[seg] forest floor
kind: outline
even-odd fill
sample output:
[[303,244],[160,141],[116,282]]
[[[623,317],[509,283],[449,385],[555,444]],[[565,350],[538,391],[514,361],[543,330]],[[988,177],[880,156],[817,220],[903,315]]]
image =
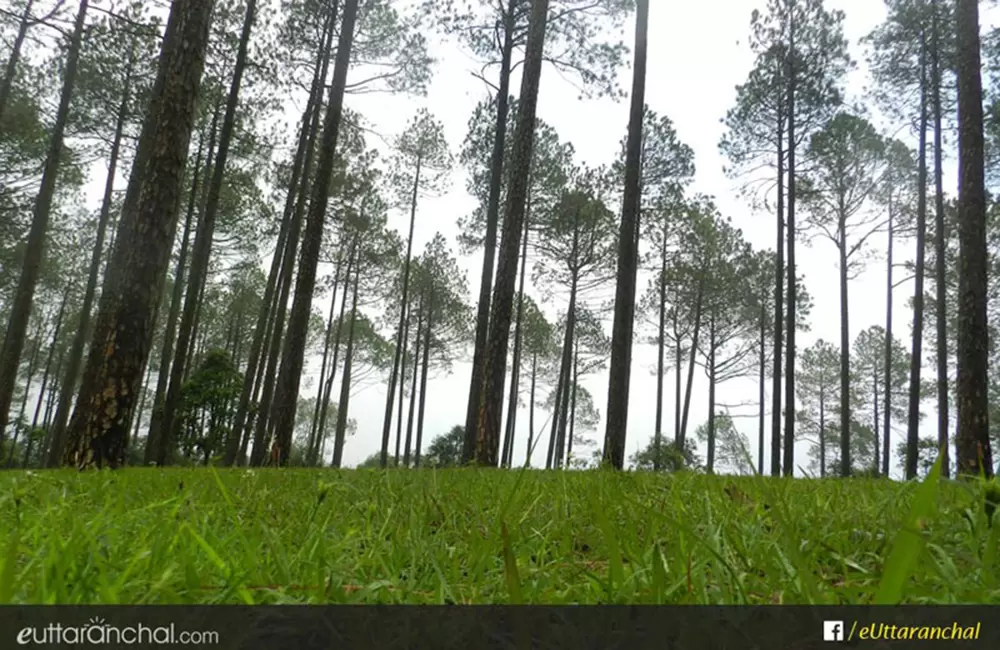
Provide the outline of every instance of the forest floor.
[[114,472],[0,472],[0,603],[166,604],[171,603],[668,603],[685,604],[910,602],[915,603],[1000,603],[999,527],[989,527],[982,483],[939,482],[933,477],[917,484],[866,479],[799,480],[678,474],[472,470],[402,471],[306,469],[237,470],[133,468]]

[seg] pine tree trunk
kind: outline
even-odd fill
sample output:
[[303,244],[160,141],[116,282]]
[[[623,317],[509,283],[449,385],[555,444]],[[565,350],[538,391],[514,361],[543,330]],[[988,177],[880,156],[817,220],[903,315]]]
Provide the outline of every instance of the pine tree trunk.
[[994,471],[989,433],[987,288],[986,205],[984,174],[984,147],[978,4],[976,0],[956,0],[959,146],[959,231],[960,253],[959,273],[958,368],[957,393],[958,415],[957,449],[958,473],[975,476],[981,472],[988,480],[993,477]]
[[649,0],[637,0],[637,14],[635,36],[635,57],[631,106],[626,149],[624,198],[620,229],[615,302],[610,364],[607,415],[604,448],[604,462],[619,470],[624,468],[634,319],[641,192],[641,177],[642,127],[644,107]]
[[316,175],[304,230],[293,301],[278,380],[278,387],[272,410],[281,464],[286,464],[290,452],[298,392],[304,361],[305,348],[326,210],[329,198],[335,154],[341,119],[346,79],[354,35],[359,0],[346,0],[331,87],[329,107],[327,112]]
[[486,230],[484,238],[484,255],[478,303],[472,368],[463,447],[463,462],[470,461],[475,444],[475,433],[480,403],[487,338],[489,330],[490,304],[499,220],[500,195],[503,187],[503,169],[509,102],[511,67],[514,44],[514,13],[518,5],[518,0],[508,0],[502,26],[503,32],[498,90],[496,97],[497,106],[493,145],[490,164],[490,182],[486,214]]
[[31,11],[35,0],[28,0],[20,21],[18,31],[9,54],[3,79],[0,83],[0,123],[1,123],[10,95],[16,75],[21,49],[31,21]]
[[932,0],[931,85],[933,118],[935,203],[935,308],[938,421],[938,443],[942,456],[942,477],[950,476],[949,441],[948,339],[947,334],[947,289],[945,275],[945,246],[946,236],[942,159],[942,132],[941,79],[939,25],[939,0]]
[[[318,383],[318,393],[312,419],[306,454],[306,464],[310,466],[314,465],[316,461],[315,451],[318,451],[317,438],[319,419],[322,407],[324,392],[335,313],[337,290],[340,280],[342,257],[342,253],[338,258],[333,278],[333,288],[324,339],[324,345],[321,364],[321,370]],[[349,277],[350,271],[349,268],[344,278]],[[345,293],[347,283],[345,280]]]
[[142,372],[151,347],[155,321],[176,228],[185,166],[206,52],[213,1],[209,0],[174,2],[169,20],[176,25],[170,39],[165,39],[160,64],[164,74],[162,95],[153,100],[159,107],[150,111],[157,123],[149,131],[148,158],[142,172],[134,208],[123,212],[117,244],[108,266],[93,338],[76,407],[69,425],[66,461],[81,469],[93,467],[120,467],[124,462],[128,429]]
[[423,292],[418,302],[418,320],[414,340],[414,360],[412,372],[412,379],[407,424],[403,466],[409,468],[412,443],[412,437],[419,376],[419,366],[421,351],[424,310],[423,305]]
[[784,103],[780,98],[784,73],[784,62],[779,59],[776,72],[779,98],[777,98],[778,110],[776,129],[777,143],[776,234],[776,263],[774,297],[774,325],[772,371],[771,451],[770,474],[776,478],[781,472],[781,435],[783,350],[785,249],[785,146],[785,124]]
[[[335,435],[335,447],[332,467],[337,468],[341,467],[348,415],[351,383],[355,327],[357,311],[360,265],[355,257],[355,265],[350,322],[345,355],[344,370],[339,401]],[[350,9],[345,7],[345,11]]]
[[423,357],[421,364],[420,399],[417,422],[417,430],[414,454],[414,467],[419,468],[420,464],[423,437],[427,382],[430,356],[431,334],[433,327],[434,293],[432,289],[428,299],[427,312],[427,321],[424,330]]
[[[194,212],[198,194],[204,140],[202,136],[196,156],[180,248],[174,276],[171,299],[161,352],[157,382],[155,390],[152,414],[144,454],[144,464],[148,465],[157,462],[158,458],[160,433],[162,424],[162,412],[168,384],[178,321],[184,291],[186,264]],[[209,158],[215,142],[209,144]]]
[[794,63],[795,55],[795,21],[794,12],[789,13],[788,92],[788,171],[787,186],[788,190],[786,234],[787,240],[786,260],[787,280],[787,295],[785,337],[784,429],[782,471],[784,476],[794,476],[795,419],[795,378],[797,285],[795,255],[796,160],[795,119],[796,78],[797,74]]
[[[403,271],[402,292],[400,306],[400,316],[397,327],[394,359],[387,394],[383,426],[381,467],[386,468],[390,431],[391,433],[392,413],[397,385],[399,381],[400,409],[403,396],[403,385],[405,381],[405,349],[407,341],[409,320],[408,315],[410,270],[414,227],[421,172],[422,160],[418,155],[415,167],[414,182],[411,197],[411,209],[407,242],[407,249]],[[401,411],[397,425],[397,431],[394,464],[399,466],[401,423]]]
[[515,129],[507,197],[507,209],[503,224],[496,279],[491,302],[490,326],[483,373],[484,378],[477,421],[474,459],[477,465],[495,467],[499,459],[501,413],[503,405],[503,391],[518,258],[526,206],[533,146],[538,93],[549,5],[549,0],[535,0],[531,6],[520,93],[518,121]]
[[848,296],[846,220],[842,209],[839,227],[839,234],[840,240],[838,244],[839,256],[840,308],[840,421],[841,435],[841,476],[846,477],[852,475],[852,464],[850,444],[851,434],[851,422],[850,387],[851,381],[850,358],[849,303]]
[[88,0],[81,0],[67,57],[58,110],[50,139],[40,186],[33,210],[32,220],[23,254],[23,264],[18,283],[10,303],[10,314],[0,354],[0,448],[3,448],[3,432],[7,424],[36,288],[40,276],[47,236],[48,224],[55,193],[60,161],[63,153],[63,143],[77,71]]
[[91,318],[106,236],[110,219],[114,185],[125,122],[128,117],[131,98],[131,85],[134,62],[131,55],[126,65],[125,85],[116,120],[115,133],[110,151],[108,169],[98,221],[95,246],[91,253],[87,284],[78,322],[69,353],[67,372],[60,387],[54,421],[50,435],[55,442],[50,448],[45,465],[49,467],[57,467],[61,461],[65,438],[64,434],[84,352],[84,347],[91,332]]
[[248,48],[256,13],[256,0],[247,0],[246,9],[230,86],[219,136],[218,148],[213,163],[212,179],[208,186],[205,208],[199,221],[192,253],[189,283],[180,324],[174,361],[171,367],[171,377],[164,406],[158,457],[159,464],[164,464],[175,440],[175,432],[179,430],[179,421],[175,422],[180,404],[181,381],[189,365],[193,365],[195,360],[187,355],[188,336],[192,334],[196,308],[196,299],[201,302],[197,291],[192,295],[192,287],[202,287],[200,292],[204,292],[212,248],[215,228],[230,145],[233,135],[241,85],[248,58]]
[[276,246],[256,323],[249,353],[248,364],[233,427],[227,440],[224,463],[230,466],[245,457],[252,421],[250,411],[260,388],[262,373],[265,364],[261,354],[270,338],[275,312],[273,306],[284,253],[287,243],[297,190],[310,135],[314,130],[314,113],[318,114],[324,79],[332,45],[333,27],[336,11],[330,13],[325,23],[308,101],[304,110],[285,203]]
[[892,199],[892,187],[888,195],[887,249],[886,278],[886,310],[884,380],[885,389],[883,421],[882,458],[882,476],[889,477],[891,425],[892,377],[893,351],[893,303],[893,241],[894,219]]
[[666,291],[665,278],[667,261],[666,248],[666,232],[661,234],[661,247],[660,252],[661,264],[659,282],[659,300],[657,354],[657,378],[654,438],[654,453],[653,468],[654,472],[660,471],[661,450],[662,442],[663,392],[664,380],[665,324]]
[[918,164],[917,219],[914,295],[913,304],[912,347],[910,375],[907,436],[907,449],[904,470],[906,479],[910,480],[917,476],[921,388],[920,381],[923,358],[923,335],[924,291],[926,234],[926,186],[927,182],[926,149],[927,113],[926,44],[921,33],[920,68],[921,72],[920,89],[920,110],[918,134]]

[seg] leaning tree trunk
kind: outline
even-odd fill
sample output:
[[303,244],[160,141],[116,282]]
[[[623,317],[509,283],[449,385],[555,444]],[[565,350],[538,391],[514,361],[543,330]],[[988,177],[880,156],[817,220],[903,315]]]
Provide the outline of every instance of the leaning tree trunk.
[[959,240],[960,244],[958,346],[958,371],[957,390],[958,416],[957,455],[959,473],[975,475],[981,473],[987,478],[992,478],[994,473],[989,432],[988,374],[987,267],[989,262],[986,246],[986,201],[984,175],[984,145],[978,9],[977,0],[956,0],[957,68],[959,110]]
[[326,22],[307,104],[304,110],[285,203],[277,241],[249,352],[248,364],[233,426],[227,439],[224,460],[224,465],[232,465],[245,456],[249,436],[248,417],[252,403],[256,399],[264,364],[261,353],[265,350],[266,342],[270,340],[271,326],[274,319],[273,304],[285,249],[305,154],[314,121],[313,114],[318,111],[319,99],[322,92],[322,75],[324,79],[332,41],[332,24],[336,14],[332,11]]
[[490,300],[495,262],[497,230],[499,222],[500,195],[503,185],[503,167],[509,105],[509,92],[512,54],[514,47],[514,14],[518,4],[518,0],[508,0],[502,27],[504,33],[501,54],[499,81],[496,98],[497,106],[493,145],[490,164],[490,181],[486,215],[486,230],[484,240],[484,255],[478,303],[472,368],[463,447],[463,463],[471,460],[475,442],[474,434],[476,427],[480,403],[483,375],[483,369],[489,325]]
[[347,419],[349,408],[350,390],[351,386],[354,339],[357,311],[360,265],[356,257],[352,297],[352,303],[347,345],[345,353],[344,372],[342,380],[335,434],[335,445],[333,461],[333,467],[338,469],[341,465],[346,433]]
[[636,274],[638,263],[638,244],[641,195],[640,185],[641,179],[642,127],[644,107],[649,0],[638,0],[635,34],[635,57],[631,107],[626,149],[624,198],[620,228],[617,270],[617,280],[611,350],[606,428],[604,446],[604,462],[619,471],[624,468],[625,445],[626,440],[633,330],[635,310]]
[[33,210],[33,216],[23,254],[24,262],[18,283],[10,303],[10,315],[2,348],[0,352],[0,449],[3,444],[3,432],[7,423],[36,288],[40,276],[51,210],[54,199],[60,162],[63,152],[63,142],[76,78],[88,0],[81,1],[67,58],[59,104],[47,154],[40,186]]
[[180,428],[180,422],[177,414],[180,404],[182,381],[190,359],[187,353],[188,338],[192,333],[200,287],[206,283],[216,221],[219,210],[222,188],[231,140],[233,136],[242,80],[247,63],[249,42],[256,15],[256,0],[247,0],[246,11],[220,133],[218,147],[213,164],[213,176],[208,187],[205,209],[199,222],[192,253],[189,283],[180,324],[171,375],[163,410],[157,462],[162,466],[166,461]]
[[8,102],[16,73],[22,46],[31,22],[31,10],[35,0],[28,0],[20,21],[18,31],[9,54],[3,79],[0,83],[0,124]]
[[298,272],[278,384],[272,411],[280,456],[279,462],[286,465],[290,451],[298,391],[303,367],[306,340],[321,243],[343,106],[344,94],[359,0],[346,0],[337,52],[329,103],[320,151],[320,156],[301,247]]
[[148,159],[143,169],[134,207],[122,213],[117,244],[106,272],[106,280],[77,405],[69,425],[66,461],[81,469],[93,467],[119,467],[125,462],[125,445],[141,374],[151,347],[155,320],[176,228],[187,156],[207,47],[213,0],[190,0],[173,4],[167,32],[172,37],[164,41],[160,64],[165,76],[161,94],[152,100],[160,106],[149,111],[157,123],[149,130]]
[[478,465],[495,467],[499,461],[500,431],[507,354],[521,235],[525,213],[533,146],[538,93],[549,5],[549,0],[537,0],[531,5],[520,95],[519,114],[514,136],[507,200],[507,209],[503,225],[497,269],[497,278],[491,303],[489,336],[483,372],[484,379],[477,422],[474,460]]
[[115,178],[125,123],[129,115],[130,91],[134,61],[131,55],[126,65],[125,86],[116,119],[115,133],[112,142],[104,191],[98,222],[95,245],[91,253],[87,283],[77,325],[70,348],[67,369],[60,388],[51,436],[54,442],[49,449],[46,466],[55,467],[60,463],[63,449],[65,427],[68,420],[71,402],[79,374],[85,346],[90,331],[93,306],[111,211]]
[[[144,464],[157,463],[158,457],[163,405],[166,396],[174,350],[177,325],[184,293],[186,266],[192,228],[192,222],[199,193],[199,186],[204,140],[202,136],[197,151],[179,253],[175,272],[170,305],[163,340],[154,397],[152,414],[144,454]],[[208,154],[208,160],[212,157],[214,148],[215,126],[213,121]]]

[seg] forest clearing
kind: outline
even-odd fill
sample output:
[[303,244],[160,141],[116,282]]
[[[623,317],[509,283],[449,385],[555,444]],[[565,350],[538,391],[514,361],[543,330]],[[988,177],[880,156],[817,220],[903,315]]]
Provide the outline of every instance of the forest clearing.
[[[981,486],[929,481],[919,484],[867,479],[797,480],[693,474],[509,471],[462,469],[413,471],[290,469],[292,470],[137,469],[81,475],[69,471],[0,474],[0,603],[129,604],[401,603],[406,604],[863,604],[891,602],[941,604],[998,602],[1000,528],[986,525],[1000,494],[987,506]],[[12,549],[22,548],[12,565]]]

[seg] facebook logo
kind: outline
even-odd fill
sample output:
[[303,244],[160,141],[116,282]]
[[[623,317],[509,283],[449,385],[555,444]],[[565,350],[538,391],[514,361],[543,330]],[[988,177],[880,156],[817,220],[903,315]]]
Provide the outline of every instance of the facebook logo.
[[824,641],[830,641],[839,642],[844,640],[844,625],[843,621],[824,621],[823,626],[823,637]]

